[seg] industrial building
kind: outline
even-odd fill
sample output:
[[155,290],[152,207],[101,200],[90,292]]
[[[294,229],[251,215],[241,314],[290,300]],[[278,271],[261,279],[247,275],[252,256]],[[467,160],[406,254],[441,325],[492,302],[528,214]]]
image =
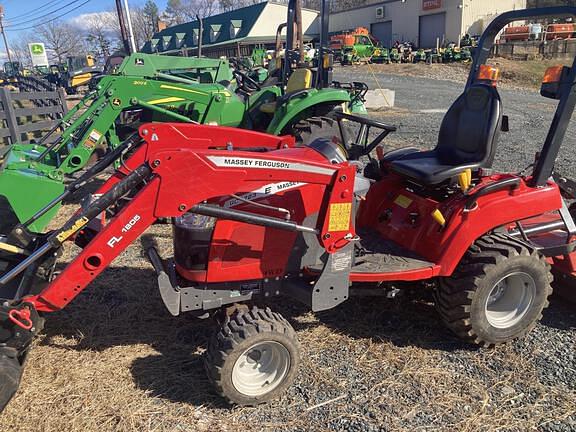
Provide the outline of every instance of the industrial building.
[[496,15],[509,10],[522,9],[526,7],[526,0],[385,0],[366,6],[332,14],[330,18],[330,33],[353,29],[360,26],[368,28],[373,36],[386,46],[390,46],[394,41],[411,42],[422,48],[430,48],[435,47],[437,43],[458,42],[464,34],[476,35],[481,34],[488,24]]
[[[264,2],[225,13],[219,14],[203,19],[202,55],[210,57],[232,56],[249,56],[253,48],[263,46],[270,49],[274,47],[276,31],[279,25],[286,22],[287,14],[287,5],[268,2]],[[194,21],[167,28],[155,34],[144,46],[141,51],[145,53],[153,53],[195,55],[197,51],[199,39],[199,21]],[[307,9],[302,9],[302,19],[304,40],[311,40],[319,34],[319,12]]]
[[[386,46],[390,46],[396,41],[410,41],[423,48],[433,48],[438,43],[458,42],[464,34],[476,35],[481,34],[489,22],[499,14],[506,11],[525,8],[528,0],[385,0],[368,5],[331,14],[329,32],[335,33],[366,26],[373,36]],[[277,27],[286,20],[288,6],[270,1],[261,3],[205,18],[203,22],[202,48],[203,55],[211,57],[228,56],[248,56],[255,47],[273,48]],[[142,52],[152,53],[196,55],[199,39],[199,21],[193,21],[167,28],[155,34],[142,48]],[[304,41],[317,39],[319,32],[319,12],[303,8],[302,14]]]

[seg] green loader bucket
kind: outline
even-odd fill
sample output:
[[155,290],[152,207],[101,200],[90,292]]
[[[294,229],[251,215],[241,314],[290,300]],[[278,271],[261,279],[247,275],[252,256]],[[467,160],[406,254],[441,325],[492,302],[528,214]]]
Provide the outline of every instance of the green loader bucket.
[[[3,169],[0,173],[0,234],[7,234],[16,224],[27,220],[52,200],[64,191],[64,185],[60,182],[52,180],[43,175],[39,175],[33,170],[19,169],[21,170]],[[44,228],[56,214],[60,206],[57,205],[28,227],[35,232],[41,232]]]

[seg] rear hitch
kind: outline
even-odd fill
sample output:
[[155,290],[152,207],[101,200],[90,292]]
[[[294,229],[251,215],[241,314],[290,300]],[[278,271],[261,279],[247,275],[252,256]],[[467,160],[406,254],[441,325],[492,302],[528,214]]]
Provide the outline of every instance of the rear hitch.
[[23,302],[15,305],[6,300],[0,307],[0,411],[2,411],[18,390],[26,359],[33,339],[43,328],[44,319],[39,316],[35,308],[31,303]]

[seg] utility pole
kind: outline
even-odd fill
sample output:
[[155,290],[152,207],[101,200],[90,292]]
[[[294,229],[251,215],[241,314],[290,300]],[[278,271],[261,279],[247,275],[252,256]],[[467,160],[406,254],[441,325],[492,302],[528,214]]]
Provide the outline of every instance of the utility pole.
[[4,29],[4,21],[3,23],[4,15],[4,9],[2,5],[0,5],[0,31],[2,34],[3,39],[8,59],[9,62],[12,63],[12,61],[9,47],[7,41],[6,35]]
[[202,54],[202,47],[203,27],[203,20],[199,15],[195,15],[199,23],[199,31],[198,42],[197,53],[197,57],[200,58]]
[[131,48],[133,53],[137,52],[137,48],[135,42],[134,34],[132,25],[130,12],[129,9],[128,0],[124,0],[124,6],[126,13],[128,28],[128,30],[130,38],[130,42]]
[[121,35],[124,49],[127,55],[131,55],[130,43],[129,45],[128,37],[124,20],[124,16],[122,8],[121,0],[115,0],[117,11],[119,22]]

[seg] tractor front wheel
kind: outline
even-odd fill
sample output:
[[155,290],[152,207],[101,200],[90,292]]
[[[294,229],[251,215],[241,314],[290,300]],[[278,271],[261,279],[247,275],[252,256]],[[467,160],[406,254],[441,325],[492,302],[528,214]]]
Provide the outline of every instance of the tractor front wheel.
[[466,341],[485,346],[489,346],[507,342],[523,336],[529,332],[541,318],[543,309],[548,306],[548,297],[552,294],[550,266],[543,257],[523,243],[502,234],[491,234],[478,239],[470,248],[452,277],[442,279],[435,293],[436,306],[445,323],[453,332]]
[[225,318],[220,330],[211,340],[205,358],[205,364],[209,377],[213,382],[219,394],[234,404],[251,406],[270,401],[282,394],[293,382],[297,373],[300,359],[298,342],[294,329],[280,314],[264,309],[254,307],[250,309],[238,309],[230,316]]

